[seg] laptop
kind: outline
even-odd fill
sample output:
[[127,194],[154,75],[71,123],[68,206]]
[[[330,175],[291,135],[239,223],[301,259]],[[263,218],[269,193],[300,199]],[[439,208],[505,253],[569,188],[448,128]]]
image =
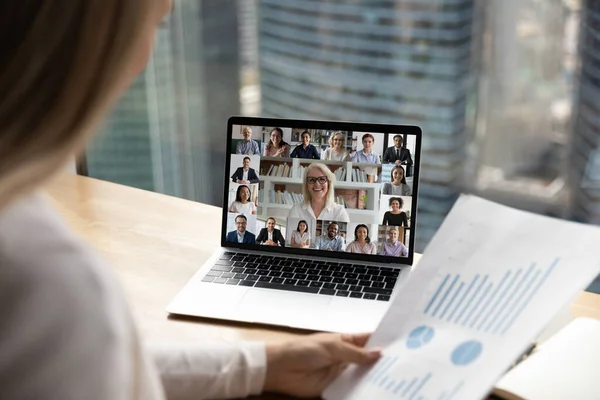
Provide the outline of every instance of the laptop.
[[387,309],[391,299],[407,280],[413,262],[421,146],[421,129],[415,126],[290,119],[233,117],[228,120],[226,140],[223,145],[227,155],[222,209],[221,245],[166,308],[168,312],[174,314],[281,326],[318,331],[343,332],[364,332],[374,330]]

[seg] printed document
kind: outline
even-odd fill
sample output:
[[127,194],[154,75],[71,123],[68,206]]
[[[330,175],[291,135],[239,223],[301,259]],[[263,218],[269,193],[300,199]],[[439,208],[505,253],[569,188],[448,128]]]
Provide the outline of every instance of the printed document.
[[372,367],[350,367],[324,392],[326,400],[351,399],[478,400],[484,398],[501,376],[540,333],[562,307],[573,300],[600,272],[600,257],[597,252],[600,241],[600,228],[541,216],[513,209],[472,196],[461,196],[427,248],[417,267],[392,301],[389,309],[367,346],[383,348],[383,357]]

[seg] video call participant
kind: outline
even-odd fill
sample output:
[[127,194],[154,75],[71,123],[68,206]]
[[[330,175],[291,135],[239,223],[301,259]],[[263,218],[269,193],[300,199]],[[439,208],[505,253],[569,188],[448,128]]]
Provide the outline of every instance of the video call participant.
[[327,229],[327,233],[320,236],[316,238],[315,245],[316,249],[320,250],[335,251],[344,251],[345,243],[344,238],[338,235],[339,227],[336,222],[333,222],[328,225]]
[[321,155],[321,160],[342,161],[346,161],[350,160],[350,155],[346,148],[346,136],[341,132],[339,131],[332,134],[329,140],[330,147],[324,150]]
[[264,156],[275,157],[281,157],[286,158],[290,157],[290,146],[283,139],[283,129],[276,127],[271,132],[269,141],[266,145],[264,151]]
[[228,211],[233,213],[256,214],[257,210],[256,205],[249,199],[251,198],[250,189],[245,185],[240,185],[237,189],[236,194],[236,198],[230,207]]
[[247,217],[242,214],[236,216],[235,221],[236,230],[227,233],[226,242],[238,243],[251,244],[255,244],[255,235],[252,233],[246,230],[247,226]]
[[260,155],[260,150],[259,146],[257,142],[251,139],[252,133],[252,129],[248,126],[244,126],[241,133],[244,139],[243,141],[239,142],[236,147],[236,154],[255,155]]
[[384,215],[382,225],[403,226],[409,227],[408,217],[404,211],[400,211],[403,206],[403,202],[402,198],[397,197],[393,197],[389,199],[389,205],[392,211],[387,211]]
[[303,189],[304,203],[296,203],[291,209],[288,218],[298,218],[316,223],[316,219],[325,220],[333,220],[341,222],[349,222],[349,218],[344,206],[334,202],[334,188],[335,176],[324,163],[311,163],[305,170],[303,176]]
[[[374,140],[375,142],[374,136],[369,133],[367,133],[362,136],[363,149],[355,152],[351,159],[352,162],[367,163],[380,164],[379,154],[373,151]],[[369,182],[375,182],[377,175],[377,168],[361,167],[361,168],[369,177]]]
[[243,167],[238,167],[235,173],[231,177],[233,182],[240,184],[244,184],[259,183],[259,179],[254,169],[250,168],[251,161],[250,157],[244,157],[243,162]]
[[346,252],[355,253],[376,255],[377,251],[377,247],[375,243],[371,242],[369,235],[369,231],[367,226],[363,224],[360,224],[356,226],[354,234],[355,240],[346,246]]
[[311,138],[310,132],[306,131],[301,133],[302,144],[295,147],[291,154],[291,158],[317,159],[316,160],[320,159],[319,153],[317,149],[314,145],[310,144]]
[[390,173],[391,177],[391,182],[387,182],[383,184],[382,194],[394,195],[405,196],[412,196],[412,191],[411,187],[407,184],[404,172],[404,168],[400,165],[395,165],[392,169]]
[[412,166],[413,163],[409,149],[403,147],[403,139],[401,135],[395,135],[393,138],[394,146],[389,147],[384,151],[383,158],[383,163],[390,163],[401,164],[409,166]]
[[257,244],[272,246],[285,246],[285,240],[280,230],[275,228],[276,221],[273,217],[269,217],[266,222],[266,227],[262,228],[256,240]]
[[389,241],[385,241],[382,243],[382,247],[380,251],[380,255],[398,257],[402,256],[407,257],[408,255],[408,250],[406,246],[398,240],[399,236],[399,231],[397,227],[393,227],[388,230]]
[[307,222],[304,220],[299,220],[297,227],[292,233],[290,242],[292,247],[301,248],[309,248],[311,243],[311,236],[309,231]]

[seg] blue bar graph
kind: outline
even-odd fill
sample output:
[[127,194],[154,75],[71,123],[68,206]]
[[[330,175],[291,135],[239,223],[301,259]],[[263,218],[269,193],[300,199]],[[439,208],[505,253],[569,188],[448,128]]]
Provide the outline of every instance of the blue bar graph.
[[516,311],[506,324],[504,328],[501,333],[503,336],[523,311],[526,306],[528,305],[542,285],[543,285],[548,277],[554,269],[561,259],[556,258],[539,281],[535,287],[523,301],[515,307]]
[[[520,289],[526,281],[529,276],[534,269],[536,264],[533,262],[524,275],[508,297],[503,305],[499,309],[496,315],[493,320],[495,322],[493,332],[491,333],[496,334],[499,328],[506,319],[510,313],[517,302],[520,296],[517,298],[517,294],[521,295]],[[488,332],[492,325],[491,321],[487,329],[486,327],[486,332]]]
[[404,390],[402,394],[402,397],[406,396],[412,387],[418,380],[418,378],[413,378],[410,382],[409,384]]
[[[523,269],[519,269],[516,274],[512,276],[512,277],[508,282],[499,296],[493,303],[491,307],[488,311],[486,315],[480,323],[477,328],[479,330],[483,328],[485,324],[493,314],[496,309],[504,302],[507,297],[507,295],[514,284],[520,275]],[[491,320],[490,324],[495,321]]]
[[384,356],[372,369],[367,376],[367,379],[371,380],[375,382],[379,381],[396,361],[397,357]]
[[398,394],[401,389],[405,383],[405,381],[403,381],[399,383],[396,387],[393,392],[393,394]]
[[484,299],[486,299],[491,290],[493,286],[493,283],[488,283],[486,287],[482,292],[480,296],[467,316],[462,322],[462,326],[465,326],[468,321],[469,321],[476,311],[483,303]]
[[[465,313],[471,306],[475,298],[476,298],[489,277],[487,274],[469,300],[466,305],[462,310],[454,322],[457,323],[461,320],[462,317]],[[485,295],[486,290],[483,295]],[[463,320],[463,326],[464,324],[465,320],[464,322]]]
[[443,319],[446,314],[460,293],[464,285],[464,282],[461,282],[458,288],[454,293],[452,297],[449,302],[444,309],[444,310],[440,316],[440,319]]
[[383,366],[376,371],[377,367],[374,367],[372,372],[367,375],[367,381],[377,388],[400,398],[411,400],[415,400],[420,397],[424,397],[422,392],[432,377],[431,372],[422,377],[414,377],[403,379],[396,374],[392,373],[386,373],[398,358],[394,357],[388,357],[388,360],[384,360]]
[[469,285],[467,289],[452,312],[448,317],[447,321],[450,321],[460,307],[463,303],[465,299],[471,291],[474,286],[481,275],[477,274],[474,278]]
[[433,304],[437,298],[439,294],[442,290],[446,283],[450,277],[450,276],[451,275],[447,274],[443,281],[430,301],[425,310],[424,313],[427,314],[430,308]]
[[418,383],[416,388],[412,394],[410,395],[409,400],[412,400],[415,396],[419,394],[419,393],[423,388],[427,382],[428,382],[432,375],[429,373]]
[[495,299],[499,292],[502,288],[504,284],[511,274],[512,270],[508,270],[503,277],[500,283],[494,290],[491,296],[487,298],[487,300],[482,308],[479,309],[479,312],[475,318],[471,321],[470,328],[473,328],[475,324],[479,318],[490,306]]
[[460,277],[460,274],[457,274],[451,284],[449,288],[447,289],[442,298],[435,309],[432,315],[433,316],[435,317],[438,311],[441,307],[452,290],[454,286]]
[[559,261],[558,257],[548,268],[537,267],[535,262],[527,267],[518,268],[502,271],[497,278],[481,274],[476,274],[470,278],[462,278],[460,274],[446,274],[428,302],[423,313],[430,317],[438,319],[488,333],[501,335],[505,333],[538,291]]

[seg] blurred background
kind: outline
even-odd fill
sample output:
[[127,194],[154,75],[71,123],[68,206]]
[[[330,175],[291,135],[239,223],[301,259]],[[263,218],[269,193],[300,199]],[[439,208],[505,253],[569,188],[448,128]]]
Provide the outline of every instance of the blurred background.
[[[172,15],[162,24],[156,39],[156,48],[149,65],[108,118],[95,142],[87,149],[85,162],[89,176],[219,206],[225,181],[218,172],[225,164],[224,140],[227,120],[231,115],[321,119],[420,125],[424,131],[416,249],[422,252],[461,192],[468,192],[524,210],[593,224],[600,222],[600,0],[176,0]],[[589,289],[600,293],[599,279]]]

